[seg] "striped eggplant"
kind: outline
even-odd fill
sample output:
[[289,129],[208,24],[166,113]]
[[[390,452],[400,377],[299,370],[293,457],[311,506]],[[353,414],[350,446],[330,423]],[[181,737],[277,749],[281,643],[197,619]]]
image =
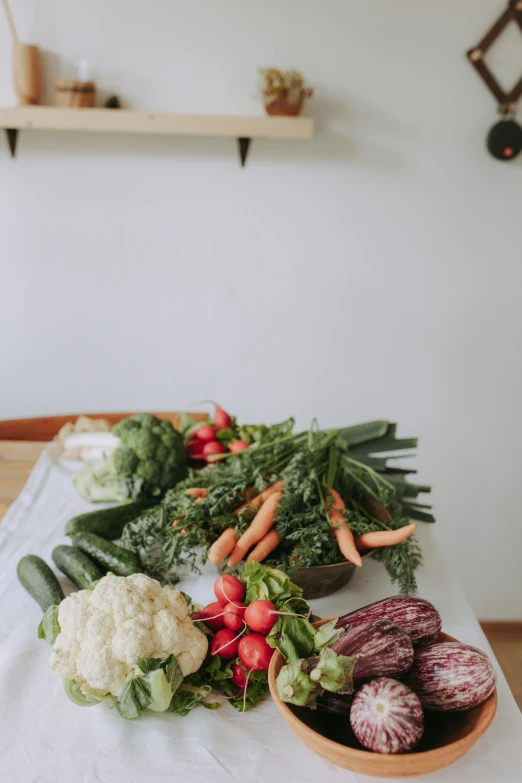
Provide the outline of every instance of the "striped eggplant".
[[336,694],[325,690],[322,694],[317,697],[315,705],[317,711],[343,716],[349,716],[352,702],[353,700],[353,694]]
[[354,627],[350,627],[331,647],[334,652],[343,656],[357,656],[357,661],[353,670],[353,679],[355,686],[375,677],[387,676],[400,678],[406,674],[412,666],[414,658],[414,652],[411,639],[403,629],[388,620],[379,620]]
[[437,711],[464,711],[476,707],[485,701],[494,691],[496,682],[496,673],[487,655],[477,648],[456,642],[442,642],[421,650],[416,651],[413,665],[405,681],[417,694],[423,706],[427,709]]
[[410,637],[415,648],[425,647],[435,642],[441,630],[441,617],[436,608],[426,600],[415,596],[397,595],[366,606],[339,618],[335,627],[340,628],[351,629],[375,620],[389,620],[403,629]]
[[350,713],[350,723],[355,736],[365,748],[378,753],[402,753],[412,749],[421,739],[424,729],[424,717],[421,703],[417,695],[408,687],[399,681],[386,677],[381,677],[365,684],[354,697]]

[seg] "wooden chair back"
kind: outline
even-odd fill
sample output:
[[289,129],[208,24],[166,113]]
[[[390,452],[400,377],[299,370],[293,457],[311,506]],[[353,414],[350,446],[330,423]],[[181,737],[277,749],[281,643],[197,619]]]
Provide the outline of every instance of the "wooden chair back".
[[[70,421],[75,421],[79,414],[64,415],[43,417],[5,420],[0,420],[0,440],[33,441],[41,441],[46,442],[52,440],[63,425]],[[113,425],[123,419],[133,415],[132,413],[89,413],[88,416],[97,419],[101,418],[106,419]],[[158,417],[170,420],[175,428],[179,428],[181,412],[161,412],[153,414]],[[188,413],[197,421],[203,421],[206,417],[205,413]]]

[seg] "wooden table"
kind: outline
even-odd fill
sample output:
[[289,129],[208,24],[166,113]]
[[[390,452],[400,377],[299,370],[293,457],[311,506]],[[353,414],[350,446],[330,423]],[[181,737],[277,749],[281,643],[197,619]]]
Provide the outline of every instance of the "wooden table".
[[22,489],[35,463],[46,444],[42,442],[22,441],[12,441],[0,440],[0,522],[10,505],[16,498]]

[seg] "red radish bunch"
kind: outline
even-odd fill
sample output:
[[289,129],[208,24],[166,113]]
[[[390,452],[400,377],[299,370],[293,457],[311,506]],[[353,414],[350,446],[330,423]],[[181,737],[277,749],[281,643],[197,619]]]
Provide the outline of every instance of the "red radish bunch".
[[264,634],[268,633],[276,621],[278,613],[270,601],[257,600],[246,606],[244,602],[246,590],[241,580],[231,574],[223,574],[214,583],[214,592],[217,600],[210,603],[192,618],[205,624],[214,634],[210,646],[211,655],[217,656],[226,661],[236,659],[232,666],[232,683],[240,689],[237,697],[243,693],[246,705],[246,693],[251,672],[267,671],[274,650],[267,643]]
[[245,441],[238,438],[229,443],[230,431],[226,440],[228,447],[220,438],[218,434],[225,430],[229,431],[233,421],[229,414],[214,403],[214,416],[210,423],[203,424],[190,432],[190,437],[186,444],[186,448],[189,459],[198,462],[213,462],[213,457],[228,452],[239,452],[249,448],[249,444]]

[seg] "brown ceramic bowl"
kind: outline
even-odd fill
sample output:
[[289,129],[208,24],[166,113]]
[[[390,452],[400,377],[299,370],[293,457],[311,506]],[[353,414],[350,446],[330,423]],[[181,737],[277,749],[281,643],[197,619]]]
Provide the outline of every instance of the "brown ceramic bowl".
[[[289,573],[289,575],[293,582],[303,589],[303,597],[307,600],[325,597],[335,592],[345,586],[351,579],[357,567],[352,563],[346,560],[337,564],[299,568]],[[370,550],[362,556],[363,559],[373,554],[376,550]]]
[[[272,657],[268,675],[271,694],[282,716],[298,739],[314,752],[331,763],[354,772],[379,777],[405,777],[426,774],[450,765],[466,753],[491,724],[497,708],[497,690],[481,705],[467,712],[442,713],[426,711],[425,716],[425,731],[421,742],[414,752],[396,755],[375,753],[363,749],[351,731],[348,718],[330,717],[307,708],[295,707],[282,702],[277,692],[276,679],[285,661],[277,650]],[[449,635],[441,633],[437,641],[458,641]],[[314,624],[318,626],[330,620],[322,620]]]

